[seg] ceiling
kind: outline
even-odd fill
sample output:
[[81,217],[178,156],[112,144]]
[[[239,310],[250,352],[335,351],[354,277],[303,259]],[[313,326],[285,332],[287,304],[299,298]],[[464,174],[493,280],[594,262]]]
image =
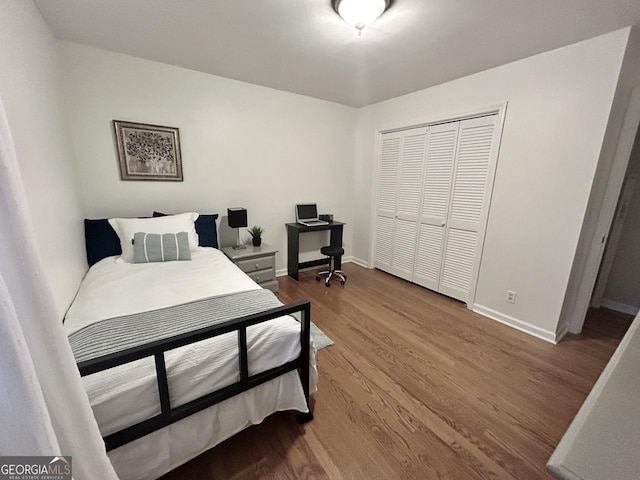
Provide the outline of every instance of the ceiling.
[[375,103],[631,25],[640,24],[640,0],[394,0],[389,9],[359,37],[334,11],[329,0],[34,0],[56,37],[62,39],[264,86],[357,107]]

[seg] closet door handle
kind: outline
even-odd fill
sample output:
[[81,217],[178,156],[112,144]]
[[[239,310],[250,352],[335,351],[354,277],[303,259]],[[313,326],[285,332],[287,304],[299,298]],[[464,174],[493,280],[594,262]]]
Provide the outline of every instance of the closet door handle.
[[446,222],[441,222],[441,227],[444,227],[446,224]]

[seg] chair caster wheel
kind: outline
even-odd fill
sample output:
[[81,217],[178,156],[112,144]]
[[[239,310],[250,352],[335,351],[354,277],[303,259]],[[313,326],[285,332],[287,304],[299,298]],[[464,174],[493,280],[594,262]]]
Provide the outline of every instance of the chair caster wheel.
[[341,285],[345,285],[345,281],[341,281]]
[[317,276],[315,277],[316,281],[320,281],[321,277],[319,276]]
[[329,283],[325,283],[326,288],[327,287],[330,287],[332,285]]

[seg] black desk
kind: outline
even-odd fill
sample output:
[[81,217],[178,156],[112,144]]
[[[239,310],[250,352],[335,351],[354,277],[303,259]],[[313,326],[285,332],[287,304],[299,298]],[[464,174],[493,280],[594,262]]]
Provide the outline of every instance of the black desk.
[[[325,225],[314,226],[310,227],[297,223],[286,223],[288,248],[287,251],[288,261],[288,275],[298,281],[298,275],[299,269],[323,265],[328,263],[328,259],[322,259],[299,263],[299,237],[300,233],[330,230],[330,245],[342,247],[343,227],[345,223],[337,221],[333,221]],[[335,262],[335,269],[341,269],[341,257],[336,257]]]

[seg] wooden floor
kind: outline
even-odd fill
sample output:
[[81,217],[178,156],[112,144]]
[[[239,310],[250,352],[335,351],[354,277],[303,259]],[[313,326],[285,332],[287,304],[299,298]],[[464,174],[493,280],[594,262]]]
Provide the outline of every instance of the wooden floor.
[[189,479],[474,479],[527,479],[550,478],[544,469],[548,458],[629,326],[632,317],[614,313],[590,312],[582,336],[567,336],[557,347],[469,311],[463,304],[377,271],[346,264],[349,280],[344,288],[337,282],[328,289],[316,281],[312,272],[302,274],[299,283],[287,277],[279,278],[281,301],[312,299],[312,319],[336,344],[319,352],[319,389],[315,396],[315,420],[302,426],[296,424],[291,413],[279,413],[246,430],[162,478],[166,480]]

